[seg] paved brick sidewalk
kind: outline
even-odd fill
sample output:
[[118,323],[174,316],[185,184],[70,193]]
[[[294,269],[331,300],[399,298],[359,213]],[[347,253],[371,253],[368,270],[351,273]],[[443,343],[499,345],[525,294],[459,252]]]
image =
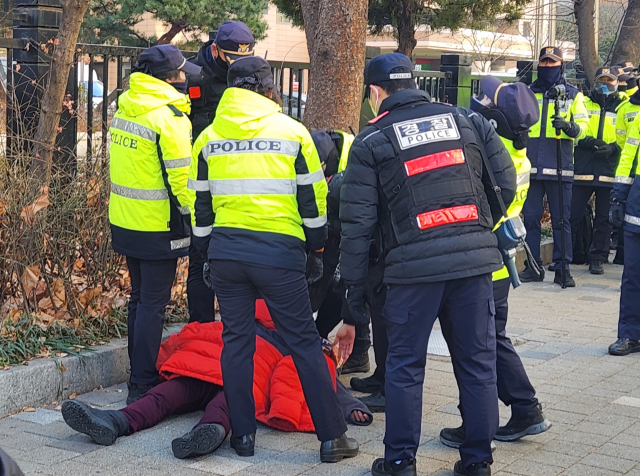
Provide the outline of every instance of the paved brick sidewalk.
[[[517,346],[554,428],[544,434],[509,444],[499,443],[495,454],[494,475],[563,476],[640,476],[640,354],[617,358],[606,355],[607,346],[615,340],[621,267],[608,264],[605,276],[590,276],[584,267],[573,267],[578,288],[563,291],[549,282],[524,285],[511,294],[509,332],[521,344]],[[320,465],[318,452],[319,444],[313,435],[282,433],[260,426],[255,458],[238,458],[227,442],[213,456],[182,462],[172,456],[170,445],[172,439],[187,432],[199,418],[199,414],[170,418],[155,428],[130,437],[122,438],[112,447],[104,448],[90,443],[88,438],[68,430],[57,411],[40,409],[34,413],[24,413],[0,420],[0,445],[19,462],[27,475],[149,475],[204,476],[208,475],[353,476],[368,474],[372,461],[383,454],[384,415],[376,415],[373,425],[366,428],[350,427],[349,434],[359,440],[362,452],[357,458],[333,465]],[[449,475],[458,455],[456,451],[444,447],[436,440],[442,426],[458,426],[457,390],[448,358],[429,358],[424,398],[422,442],[418,455],[418,468],[421,475]],[[79,396],[79,400],[102,407],[120,408],[126,395],[120,386]],[[509,417],[508,409],[501,407],[503,422]]]

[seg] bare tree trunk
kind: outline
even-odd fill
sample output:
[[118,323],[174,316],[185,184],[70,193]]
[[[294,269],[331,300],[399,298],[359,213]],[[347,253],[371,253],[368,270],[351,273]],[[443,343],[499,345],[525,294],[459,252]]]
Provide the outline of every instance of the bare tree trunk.
[[368,0],[302,0],[302,7],[310,60],[309,91],[304,120],[309,129],[340,129],[346,131],[351,127],[358,130],[362,92],[367,24]]
[[616,64],[625,61],[632,61],[635,65],[640,59],[640,0],[629,0],[623,23],[616,42],[612,57],[611,64]]
[[574,13],[577,21],[579,48],[579,57],[587,75],[590,80],[594,78],[597,70],[600,66],[597,52],[597,48],[595,32],[595,20],[594,16],[595,8],[595,0],[576,0],[574,6]]
[[164,34],[158,39],[157,45],[169,44],[186,26],[185,22],[181,21],[176,21],[171,23],[171,28]]
[[48,83],[43,96],[37,130],[34,137],[34,149],[33,172],[34,179],[46,181],[50,175],[55,141],[58,131],[61,115],[64,107],[65,95],[70,69],[74,61],[74,54],[77,40],[83,19],[89,4],[89,0],[61,0],[62,12],[62,18],[57,41],[52,57]]
[[411,58],[412,58],[413,51],[417,44],[417,41],[415,37],[415,30],[413,22],[413,7],[415,7],[415,2],[411,0],[401,2],[400,7],[397,12],[398,47],[397,52],[401,53]]

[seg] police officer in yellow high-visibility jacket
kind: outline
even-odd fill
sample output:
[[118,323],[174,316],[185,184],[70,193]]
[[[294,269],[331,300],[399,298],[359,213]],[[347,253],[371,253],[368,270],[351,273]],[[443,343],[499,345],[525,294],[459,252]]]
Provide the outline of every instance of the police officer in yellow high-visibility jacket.
[[[545,418],[523,365],[510,340],[506,335],[506,328],[508,313],[508,297],[511,283],[506,266],[502,269],[493,273],[493,291],[495,306],[497,387],[499,399],[512,410],[512,416],[507,425],[498,428],[495,438],[500,441],[515,441],[526,435],[534,435],[546,431],[551,425]],[[526,148],[529,137],[529,128],[539,121],[539,112],[537,100],[534,93],[523,83],[506,84],[493,77],[484,77],[481,83],[483,95],[472,98],[471,109],[481,114],[493,124],[510,154],[516,168],[517,178],[517,190],[516,197],[507,210],[507,218],[514,218],[520,215],[529,190],[531,164],[527,156]],[[465,440],[464,422],[462,427],[443,429],[440,434],[441,441],[446,445],[458,448]],[[444,328],[445,339],[450,339],[446,328]],[[495,228],[500,226],[502,219]]]
[[200,68],[187,62],[175,45],[163,45],[150,48],[142,53],[130,78],[130,87],[118,100],[119,107],[111,123],[110,162],[111,190],[109,212],[114,250],[126,256],[132,285],[128,319],[129,354],[131,370],[127,403],[134,402],[157,383],[158,375],[155,364],[160,346],[166,305],[170,299],[178,257],[186,255],[190,244],[189,211],[187,204],[187,184],[191,154],[191,126],[188,116],[190,105],[186,92],[186,73]]
[[240,456],[254,455],[256,423],[253,393],[253,357],[255,349],[255,301],[259,296],[265,300],[277,329],[292,354],[321,446],[321,461],[334,462],[358,454],[358,442],[345,436],[346,428],[312,315],[305,271],[316,279],[322,276],[322,251],[327,235],[326,199],[327,185],[317,152],[309,133],[303,125],[281,113],[281,109],[272,98],[275,88],[269,64],[259,56],[238,59],[229,68],[227,89],[223,95],[212,124],[204,130],[194,144],[189,183],[194,239],[210,260],[212,284],[217,293],[224,330],[221,364],[232,429],[231,445]]

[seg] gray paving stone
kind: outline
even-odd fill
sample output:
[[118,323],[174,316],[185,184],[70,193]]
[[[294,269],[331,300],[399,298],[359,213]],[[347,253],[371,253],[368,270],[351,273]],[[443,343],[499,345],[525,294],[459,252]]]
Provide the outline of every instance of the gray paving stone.
[[619,474],[624,474],[635,466],[637,462],[633,461],[611,456],[597,452],[590,454],[581,460],[581,463],[593,467],[602,468],[608,470],[617,472]]
[[554,358],[558,355],[554,353],[535,351],[530,350],[519,354],[523,357],[534,359],[543,360],[549,360]]
[[22,412],[9,418],[12,418],[33,423],[41,425],[45,425],[57,421],[62,421],[63,419],[61,413],[57,411],[46,410],[39,408],[34,412]]

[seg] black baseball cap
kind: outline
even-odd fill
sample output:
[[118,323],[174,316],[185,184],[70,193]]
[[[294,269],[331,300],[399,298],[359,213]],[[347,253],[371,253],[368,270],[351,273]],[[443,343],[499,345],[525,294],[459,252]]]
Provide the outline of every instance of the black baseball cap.
[[509,83],[505,83],[493,76],[485,76],[481,81],[481,88],[486,97],[502,112],[513,127],[518,126],[518,128],[525,130],[537,123],[540,117],[540,111],[538,101],[534,93],[526,84],[521,82]]
[[631,61],[625,61],[618,63],[616,66],[620,67],[624,73],[630,73],[637,68],[636,67]]
[[611,67],[606,67],[600,68],[596,71],[595,78],[596,82],[602,78],[608,78],[617,81],[622,73],[623,73],[622,69],[617,66],[613,66]]
[[379,82],[392,80],[407,79],[413,78],[413,65],[410,59],[405,55],[398,53],[389,53],[372,58],[369,62],[365,69],[364,78],[364,83],[366,87],[365,94],[365,99],[369,97],[370,91],[369,86],[378,84]]
[[223,52],[228,59],[228,63],[231,64],[235,61],[241,58],[254,55],[255,40],[251,31],[245,23],[239,21],[229,20],[222,24],[219,28],[214,42],[219,50]]
[[139,57],[137,63],[137,67],[141,69],[147,69],[149,75],[156,77],[164,75],[175,70],[181,70],[188,74],[198,75],[202,69],[195,64],[187,61],[177,46],[172,44],[164,44],[151,47],[142,52]]
[[544,59],[551,59],[554,61],[563,61],[563,53],[561,49],[557,47],[545,47],[541,49],[539,57],[539,61],[542,61]]
[[255,84],[256,85],[260,84],[264,87],[272,86],[274,82],[270,64],[264,59],[257,56],[248,56],[240,59],[232,63],[229,68],[227,76],[227,83],[229,87],[235,87],[243,83]]

